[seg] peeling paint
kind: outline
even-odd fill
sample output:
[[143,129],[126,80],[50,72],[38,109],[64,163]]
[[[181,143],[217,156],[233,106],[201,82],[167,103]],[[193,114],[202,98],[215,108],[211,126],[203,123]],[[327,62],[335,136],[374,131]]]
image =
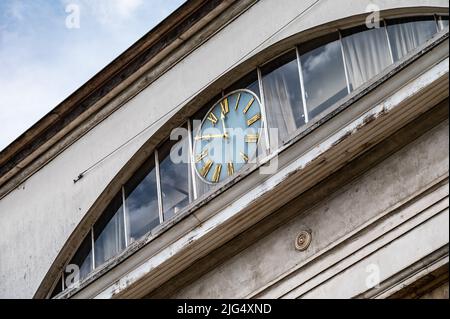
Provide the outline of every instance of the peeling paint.
[[142,278],[149,274],[154,269],[166,262],[173,256],[177,255],[194,242],[200,240],[213,231],[255,204],[259,198],[272,191],[298,173],[305,169],[319,159],[324,163],[323,155],[352,136],[396,109],[409,99],[420,93],[420,91],[429,86],[435,81],[448,73],[448,58],[402,88],[383,102],[361,116],[285,167],[253,189],[231,203],[215,215],[204,221],[202,225],[197,226],[186,235],[169,245],[146,262],[126,275],[117,283],[107,288],[95,298],[110,298],[119,294],[127,288],[124,282],[131,284],[137,283]]

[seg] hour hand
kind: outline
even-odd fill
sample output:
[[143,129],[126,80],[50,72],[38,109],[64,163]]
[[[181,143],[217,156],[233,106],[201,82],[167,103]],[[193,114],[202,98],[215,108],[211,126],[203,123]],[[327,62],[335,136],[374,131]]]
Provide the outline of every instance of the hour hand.
[[211,135],[207,135],[197,136],[196,135],[195,140],[209,140],[213,138],[222,138],[225,136],[222,134],[213,134]]

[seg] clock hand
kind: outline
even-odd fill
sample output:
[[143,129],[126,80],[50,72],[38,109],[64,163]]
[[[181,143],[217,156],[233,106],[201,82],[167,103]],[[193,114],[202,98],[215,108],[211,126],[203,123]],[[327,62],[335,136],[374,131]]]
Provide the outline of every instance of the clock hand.
[[225,136],[222,134],[212,134],[214,135],[209,135],[197,136],[196,135],[195,140],[202,140],[216,138],[222,138]]
[[223,128],[223,137],[227,138],[228,136],[226,127],[225,122],[225,116],[223,112],[221,114],[221,120]]
[[[232,162],[230,159],[230,152],[225,151],[226,153],[226,161],[228,176],[230,176],[234,174],[234,167]],[[224,138],[227,139],[228,139],[228,135],[227,130],[225,123],[225,115],[222,111],[221,115],[221,119],[223,127],[224,133]],[[228,147],[228,150],[231,144],[227,142],[225,147]]]

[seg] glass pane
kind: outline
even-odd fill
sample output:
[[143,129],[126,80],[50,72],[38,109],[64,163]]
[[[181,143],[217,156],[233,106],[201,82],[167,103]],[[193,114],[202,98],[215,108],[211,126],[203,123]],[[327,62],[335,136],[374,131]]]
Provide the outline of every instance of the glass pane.
[[307,109],[308,109],[310,119],[314,117],[329,107],[348,94],[344,65],[340,41],[334,41],[304,54],[300,57],[304,82]]
[[444,29],[449,27],[449,17],[447,16],[440,16],[439,19],[439,24],[440,30],[444,30]]
[[163,204],[164,220],[166,220],[171,217],[183,208],[188,205],[192,196],[190,189],[189,158],[189,143],[186,136],[179,141],[167,141],[159,150],[159,154],[161,183],[161,187]]
[[348,69],[349,79],[352,90],[357,88],[378,74],[391,64],[390,52],[387,40],[386,31],[384,27],[380,28],[358,30],[359,32],[344,36],[343,41],[344,50],[346,62]]
[[149,232],[154,228],[159,225],[159,213],[157,189],[156,176],[156,171],[154,161],[154,155],[152,154],[149,158],[133,177],[125,186],[126,202],[126,208],[128,228],[129,243],[139,239]]
[[[191,117],[191,123],[192,131],[191,133],[192,137],[193,142],[195,137],[196,137],[201,126],[202,121],[211,107],[221,99],[222,94],[216,96],[209,101],[197,112]],[[209,184],[205,183],[202,179],[197,176],[197,174],[194,174],[194,181],[196,186],[197,192],[198,197],[199,197],[213,189],[216,186],[213,184]],[[233,91],[237,89],[237,87],[230,87],[228,90]]]
[[99,266],[111,258],[119,254],[125,247],[125,240],[124,219],[121,193],[119,193],[94,226],[94,235],[95,267]]
[[66,279],[65,283],[68,287],[73,284],[77,284],[77,277],[73,275],[75,275],[74,270],[70,265],[75,265],[79,270],[79,281],[85,279],[92,270],[92,242],[91,233],[90,231],[84,240],[76,253],[65,270],[65,274],[64,276]]
[[298,62],[296,58],[296,52],[294,51],[279,58],[262,68],[263,86],[268,127],[278,129],[279,142],[280,142],[299,127],[305,124],[298,67]]
[[[256,69],[255,71],[251,72],[242,78],[226,89],[224,93],[226,94],[236,90],[245,89],[251,90],[253,92],[259,97],[260,97],[260,91],[257,73]],[[206,107],[209,109],[212,105],[212,104]],[[216,99],[213,103],[217,101]]]
[[434,35],[437,31],[436,23],[434,19],[419,21],[414,21],[399,23],[393,21],[388,23],[387,29],[394,59],[396,61],[400,59],[415,48],[424,43]]

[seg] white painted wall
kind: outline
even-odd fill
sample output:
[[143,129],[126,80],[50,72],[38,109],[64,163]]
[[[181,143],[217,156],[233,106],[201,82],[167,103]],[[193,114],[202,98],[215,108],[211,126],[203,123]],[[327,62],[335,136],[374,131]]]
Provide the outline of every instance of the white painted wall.
[[[388,158],[339,191],[330,195],[328,199],[292,220],[184,288],[174,297],[183,299],[200,298],[246,298],[250,297],[273,298],[351,298],[367,290],[366,281],[369,274],[366,270],[369,265],[379,266],[379,278],[381,282],[445,245],[449,243],[448,220],[448,182],[432,191],[428,191],[448,178],[449,167],[448,158],[448,120]],[[310,229],[312,234],[311,246],[304,253],[295,249],[294,240],[301,229]]]
[[[166,112],[174,108],[223,72],[242,56],[256,47],[302,11],[313,1],[283,0],[281,5],[279,0],[262,0],[159,79],[47,165],[15,190],[0,201],[0,298],[29,298],[33,296],[37,288],[66,240],[106,186],[128,160],[157,129],[157,126],[148,131],[87,175],[82,181],[74,185],[73,180],[78,174],[143,129]],[[381,9],[415,6],[429,6],[448,7],[448,2],[441,0],[377,1],[324,0],[260,49],[290,35],[323,23],[365,12],[366,5],[370,3],[378,3]]]

